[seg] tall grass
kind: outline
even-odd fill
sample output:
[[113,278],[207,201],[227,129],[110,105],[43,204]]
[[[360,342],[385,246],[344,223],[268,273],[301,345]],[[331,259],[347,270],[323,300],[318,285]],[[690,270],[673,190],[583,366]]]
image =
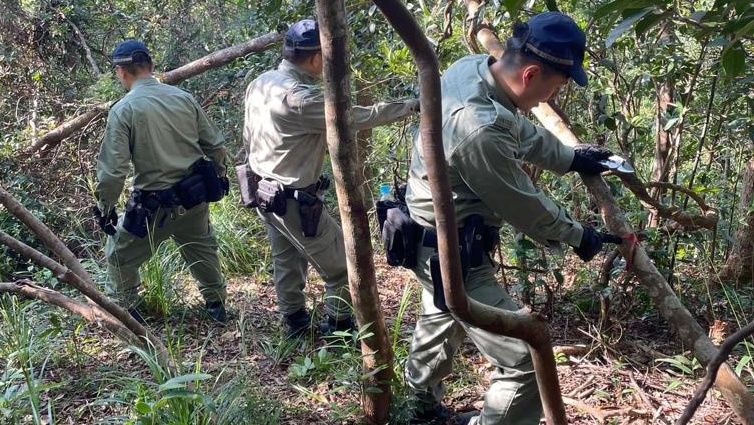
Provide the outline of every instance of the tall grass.
[[270,250],[263,224],[253,209],[247,209],[241,206],[237,193],[231,192],[231,195],[211,205],[211,222],[219,243],[219,251],[223,272],[229,275],[252,275],[259,274],[266,269],[270,261]]

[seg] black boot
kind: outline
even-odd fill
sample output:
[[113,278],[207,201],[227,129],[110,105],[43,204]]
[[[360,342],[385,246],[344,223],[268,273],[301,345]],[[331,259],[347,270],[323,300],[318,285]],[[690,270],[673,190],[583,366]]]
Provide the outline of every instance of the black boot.
[[226,310],[222,301],[206,301],[205,306],[206,310],[209,316],[216,321],[224,324],[227,320],[227,314]]
[[303,336],[310,331],[311,321],[311,317],[306,309],[302,309],[294,313],[284,316],[288,327],[286,334],[286,338],[297,338]]
[[328,322],[320,324],[320,333],[324,336],[328,336],[338,331],[349,332],[353,330],[357,330],[356,324],[352,316],[348,316],[344,318],[339,319],[328,316]]

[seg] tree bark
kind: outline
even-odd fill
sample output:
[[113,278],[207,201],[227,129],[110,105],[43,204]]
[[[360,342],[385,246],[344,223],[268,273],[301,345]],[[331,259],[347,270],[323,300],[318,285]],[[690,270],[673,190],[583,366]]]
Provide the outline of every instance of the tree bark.
[[[283,35],[279,33],[270,33],[250,40],[212,53],[173,70],[156,76],[164,83],[175,85],[187,79],[212,69],[220,67],[242,56],[252,53],[265,51],[282,40]],[[111,104],[105,102],[96,105],[90,110],[65,122],[42,136],[25,151],[24,155],[28,156],[52,148],[86,125],[105,116]]]
[[[664,130],[665,118],[668,114],[669,107],[673,101],[672,87],[666,82],[661,84],[657,92],[657,104],[655,121],[656,133],[655,150],[651,176],[651,181],[656,182],[667,182],[669,173],[669,157],[671,150],[671,140],[670,133]],[[655,187],[650,190],[650,195],[659,202],[662,200],[662,196],[665,191],[662,187]],[[659,227],[659,216],[653,212],[650,212],[647,227]]]
[[127,328],[117,319],[95,304],[87,304],[70,298],[56,291],[38,285],[26,279],[13,282],[0,282],[0,293],[5,292],[21,297],[37,299],[64,309],[81,316],[90,323],[101,325],[107,330],[126,343],[132,345],[147,349],[143,341]]
[[448,308],[456,319],[465,321],[488,331],[521,339],[529,344],[545,416],[549,424],[558,425],[567,423],[564,406],[561,397],[556,367],[546,320],[541,316],[524,310],[512,312],[485,305],[467,297],[463,283],[458,248],[459,244],[454,206],[452,200],[442,139],[441,96],[439,65],[433,48],[408,10],[397,0],[374,0],[376,4],[407,45],[416,61],[419,70],[421,117],[419,128],[433,202],[443,285]]
[[[343,1],[316,0],[321,35],[324,70],[325,113],[327,136],[343,229],[348,267],[349,286],[357,322],[362,329],[369,323],[373,335],[361,340],[365,376],[369,376],[363,384],[361,398],[365,421],[369,424],[384,424],[388,421],[392,381],[394,377],[393,354],[378,294],[371,241],[371,233],[365,204],[361,189],[364,183],[361,164],[357,161],[357,149],[350,98],[350,69],[345,6]],[[379,391],[368,390],[376,387]]]
[[738,208],[739,212],[737,216],[743,219],[736,232],[735,240],[735,244],[724,266],[721,274],[724,279],[739,282],[743,282],[750,281],[754,273],[754,158],[751,158],[746,164],[741,183],[742,191]]

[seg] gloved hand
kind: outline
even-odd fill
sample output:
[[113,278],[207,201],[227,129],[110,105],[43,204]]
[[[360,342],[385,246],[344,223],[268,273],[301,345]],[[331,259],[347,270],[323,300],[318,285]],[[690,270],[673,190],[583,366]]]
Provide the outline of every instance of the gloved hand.
[[579,144],[574,147],[574,158],[569,170],[586,174],[591,175],[599,174],[604,171],[608,170],[608,168],[598,162],[605,160],[612,155],[612,152],[605,148],[600,146],[585,144]]
[[116,228],[118,220],[118,216],[115,208],[111,208],[106,216],[102,214],[102,212],[98,206],[93,206],[92,211],[94,216],[97,220],[99,225],[103,231],[107,234],[113,236],[116,232]]
[[602,248],[604,242],[620,244],[624,240],[619,236],[607,233],[596,232],[595,229],[589,226],[583,226],[583,234],[579,246],[574,248],[574,252],[579,256],[579,258],[586,262],[590,261]]

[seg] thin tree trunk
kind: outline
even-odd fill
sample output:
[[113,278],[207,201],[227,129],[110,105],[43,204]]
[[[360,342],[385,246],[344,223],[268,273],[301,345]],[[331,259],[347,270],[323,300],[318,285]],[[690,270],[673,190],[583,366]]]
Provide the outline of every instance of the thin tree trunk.
[[[277,43],[282,40],[283,35],[279,33],[270,33],[250,40],[212,53],[166,73],[156,75],[166,84],[175,85],[187,79],[212,69],[220,67],[242,56],[252,53],[266,51]],[[24,155],[28,156],[52,148],[91,122],[104,117],[110,107],[109,103],[105,102],[95,105],[92,109],[66,121],[62,124],[39,138],[25,151]]]
[[752,158],[746,164],[741,183],[741,196],[738,207],[739,212],[737,217],[744,218],[739,224],[735,237],[735,243],[721,273],[724,280],[733,280],[737,282],[741,282],[750,281],[754,273],[754,158]]
[[[362,339],[363,366],[366,378],[363,384],[361,398],[365,421],[369,424],[384,424],[388,422],[393,375],[393,354],[378,294],[369,222],[361,188],[364,182],[361,163],[357,162],[357,150],[350,99],[350,71],[345,6],[343,1],[316,0],[320,29],[324,66],[325,115],[327,127],[327,136],[343,229],[348,267],[349,284],[355,315],[360,327],[371,324],[372,336]],[[376,387],[379,391],[368,390]]]
[[[670,132],[664,130],[664,119],[668,114],[668,107],[673,102],[672,89],[668,83],[663,83],[658,90],[657,97],[657,104],[655,121],[656,133],[655,151],[651,175],[651,182],[667,182],[669,170],[669,157],[671,150]],[[651,212],[647,223],[649,227],[659,227],[659,216]],[[650,191],[650,195],[657,201],[661,201],[664,190],[661,188],[654,188]]]

